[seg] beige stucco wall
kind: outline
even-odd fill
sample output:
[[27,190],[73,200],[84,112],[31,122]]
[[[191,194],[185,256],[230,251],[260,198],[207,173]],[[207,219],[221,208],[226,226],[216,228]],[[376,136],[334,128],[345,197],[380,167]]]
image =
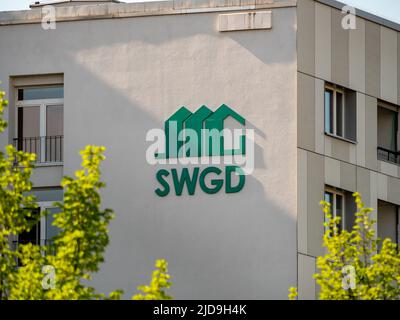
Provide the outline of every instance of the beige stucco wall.
[[[65,149],[64,172],[70,175],[80,164],[78,150],[89,144],[105,145],[107,159],[101,169],[108,188],[104,191],[104,205],[115,209],[116,217],[110,227],[111,240],[100,272],[95,278],[96,288],[106,292],[120,287],[130,295],[136,286],[147,281],[156,258],[168,259],[174,283],[172,293],[177,299],[250,299],[287,298],[287,289],[297,283],[297,256],[296,243],[297,207],[296,96],[297,86],[296,67],[296,8],[272,9],[273,30],[219,33],[217,29],[218,13],[154,16],[120,19],[91,20],[57,23],[57,30],[43,31],[39,24],[0,27],[1,48],[0,76],[8,90],[10,76],[64,73],[65,94],[64,105]],[[247,126],[256,130],[256,167],[242,192],[234,195],[207,195],[198,190],[195,197],[170,195],[166,198],[158,198],[153,191],[158,187],[155,175],[158,168],[147,164],[145,154],[148,145],[145,140],[147,130],[163,127],[164,120],[183,105],[193,111],[205,104],[214,110],[225,102],[247,119]]]

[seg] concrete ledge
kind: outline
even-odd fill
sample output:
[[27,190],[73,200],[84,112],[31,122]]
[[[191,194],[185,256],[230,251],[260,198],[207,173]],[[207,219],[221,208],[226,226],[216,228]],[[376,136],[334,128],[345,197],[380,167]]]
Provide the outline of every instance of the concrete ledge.
[[87,4],[99,4],[107,2],[121,3],[120,2],[119,0],[53,0],[51,1],[46,1],[42,2],[38,1],[30,5],[30,8],[34,8],[43,7],[47,5],[58,6],[78,5]]
[[237,13],[223,14],[219,15],[219,31],[221,32],[236,31],[251,30],[272,29],[272,11],[256,11],[254,12]]
[[[83,5],[60,7],[55,7],[56,17],[56,22],[83,20],[121,18],[145,16],[170,15],[199,13],[229,11],[237,11],[295,7],[297,4],[297,0],[286,0],[273,2],[275,0],[172,0],[170,1],[160,1],[140,3],[117,3],[103,4]],[[39,7],[35,9],[20,11],[10,11],[0,12],[0,26],[22,24],[41,23],[42,19],[42,11]]]

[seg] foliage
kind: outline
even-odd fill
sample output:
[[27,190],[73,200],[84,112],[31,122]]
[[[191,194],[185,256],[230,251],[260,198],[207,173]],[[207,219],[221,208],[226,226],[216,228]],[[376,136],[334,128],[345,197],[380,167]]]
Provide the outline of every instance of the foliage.
[[[8,103],[8,100],[5,99],[5,92],[4,92],[0,90],[0,132],[4,132],[4,131],[7,127],[7,123],[3,118],[5,107],[7,107]],[[1,81],[0,83],[1,85]]]
[[298,296],[298,293],[297,288],[293,287],[292,286],[289,290],[289,296],[288,294],[289,300],[297,300]]
[[[64,202],[55,204],[61,211],[54,215],[53,225],[59,228],[60,232],[53,240],[53,246],[41,246],[32,244],[20,245],[16,250],[10,246],[10,237],[30,230],[39,220],[41,216],[33,216],[32,212],[35,207],[34,197],[29,194],[32,188],[30,180],[36,156],[18,150],[11,146],[6,146],[6,154],[0,151],[0,300],[13,299],[17,300],[74,299],[104,299],[119,300],[123,293],[120,289],[107,295],[96,292],[89,284],[92,274],[99,271],[99,266],[104,260],[104,252],[109,242],[108,225],[114,215],[111,209],[102,209],[100,191],[106,185],[101,181],[100,166],[104,158],[105,147],[88,146],[81,152],[83,168],[75,173],[75,178],[65,177],[60,184],[64,189]],[[161,260],[156,263],[157,270],[153,272],[153,278],[150,287],[140,287],[146,294],[146,298],[159,299],[170,299],[163,290],[170,287],[166,261]],[[7,102],[4,98],[4,93],[0,91],[0,134],[8,126],[2,117]],[[51,278],[46,279],[48,269],[56,271]],[[46,288],[46,281],[50,279],[52,286]]]
[[326,255],[317,258],[317,266],[320,272],[313,276],[320,287],[319,299],[324,300],[395,300],[400,299],[400,254],[396,244],[389,239],[382,240],[376,237],[374,228],[376,221],[371,218],[372,209],[365,206],[359,193],[354,194],[358,210],[354,227],[351,232],[339,229],[340,218],[332,218],[329,202],[321,202],[327,220],[325,224],[326,230],[323,239],[323,244],[327,251]]
[[[11,237],[30,229],[35,221],[32,221],[32,208],[34,208],[34,198],[25,194],[31,190],[32,186],[30,179],[32,172],[35,155],[25,153],[18,151],[12,146],[7,146],[5,152],[0,151],[0,300],[7,298],[9,289],[9,278],[15,273],[16,265],[16,253],[10,245],[10,241]],[[7,123],[1,118],[4,112],[4,108],[8,102],[4,98],[5,93],[0,91],[0,133],[4,131],[7,127]]]
[[17,272],[13,272],[9,277],[10,288],[9,289],[9,300],[40,300],[45,299],[46,290],[43,290],[42,283],[43,279],[42,266],[46,265],[45,258],[42,253],[39,246],[31,244],[24,245],[21,245],[19,249],[16,253],[21,265]]
[[[53,225],[59,228],[60,232],[54,239],[55,254],[52,254],[50,247],[40,247],[32,245],[22,245],[20,250],[17,254],[21,260],[22,267],[18,269],[10,279],[10,299],[60,299],[64,300],[89,299],[97,299],[104,298],[104,295],[96,294],[95,289],[82,282],[91,279],[91,274],[99,270],[99,265],[103,260],[103,254],[109,241],[107,225],[112,218],[112,211],[108,209],[100,210],[101,200],[99,192],[104,185],[100,180],[100,173],[99,166],[104,157],[104,147],[87,146],[81,153],[83,160],[82,165],[83,169],[76,172],[75,179],[66,176],[61,184],[64,188],[64,202],[56,205],[61,209],[60,213],[54,215]],[[42,283],[43,276],[42,269],[43,265],[51,265],[56,271],[56,278],[57,284],[53,290],[43,290]],[[116,298],[116,293],[111,293],[112,298]],[[41,250],[47,253],[43,256]]]
[[57,204],[62,211],[55,215],[54,225],[62,230],[55,239],[56,255],[47,257],[49,264],[54,266],[57,271],[57,285],[55,290],[49,290],[49,298],[56,299],[85,299],[98,298],[94,289],[81,283],[81,279],[91,280],[91,273],[99,271],[99,264],[104,261],[103,254],[109,242],[107,226],[114,215],[110,209],[100,210],[101,200],[99,192],[104,185],[100,180],[100,164],[104,159],[104,147],[87,146],[81,153],[83,160],[82,165],[83,169],[75,173],[76,179],[65,177],[61,184],[64,189],[64,202]]
[[168,265],[167,261],[162,259],[163,260],[157,260],[155,264],[156,270],[154,270],[152,274],[152,278],[149,286],[143,285],[145,286],[139,286],[138,290],[143,292],[143,294],[138,294],[132,297],[133,300],[169,300],[174,299],[165,293],[165,289],[169,289],[171,287],[170,276],[168,273]]

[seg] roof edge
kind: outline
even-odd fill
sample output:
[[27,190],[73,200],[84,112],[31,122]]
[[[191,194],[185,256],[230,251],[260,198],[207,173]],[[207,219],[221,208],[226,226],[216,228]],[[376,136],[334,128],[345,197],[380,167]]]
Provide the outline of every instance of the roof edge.
[[104,4],[109,3],[119,3],[122,1],[118,0],[54,0],[45,2],[37,1],[36,1],[28,6],[31,8],[38,8],[50,5],[58,5],[69,4],[74,5],[74,2],[84,2],[88,4],[89,5],[94,4],[98,4],[94,2],[104,2]]
[[[356,11],[356,16],[367,20],[378,24],[394,30],[400,32],[400,24],[382,17],[357,8],[358,7],[355,7]],[[340,10],[345,6],[350,6],[348,5],[336,0],[313,0],[315,1],[329,6]]]
[[[113,3],[93,4],[63,7],[56,7],[56,22],[99,19],[120,18],[143,16],[149,16],[181,14],[209,12],[266,9],[292,7],[297,6],[297,1],[303,0],[284,0],[275,2],[274,0],[177,0],[146,2],[126,3],[117,3],[117,0]],[[41,7],[33,5],[32,10],[6,11],[0,11],[0,26],[7,25],[41,23]],[[400,32],[400,23],[395,22],[360,9],[356,8],[356,16],[394,30]],[[313,1],[341,10],[346,4],[336,0],[313,0]],[[71,0],[57,0],[60,2],[68,2]]]
[[[94,4],[71,6],[55,6],[56,22],[83,20],[118,18],[145,16],[174,15],[184,14],[214,12],[266,9],[297,7],[297,0],[284,0],[275,2],[274,0],[170,0],[168,1],[140,2],[132,3],[114,3]],[[42,23],[42,12],[41,8],[35,8],[30,10],[12,11],[6,11],[0,12],[0,26],[9,25]]]

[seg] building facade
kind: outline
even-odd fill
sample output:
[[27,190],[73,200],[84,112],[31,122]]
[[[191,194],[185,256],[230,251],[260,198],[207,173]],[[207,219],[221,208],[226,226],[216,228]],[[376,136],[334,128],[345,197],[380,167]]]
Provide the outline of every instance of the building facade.
[[362,12],[357,16],[356,29],[345,30],[342,26],[342,5],[331,1],[305,1],[298,1],[298,198],[298,253],[300,298],[314,298],[318,291],[310,275],[315,272],[315,258],[325,251],[319,244],[323,233],[321,226],[324,221],[318,201],[323,198],[335,202],[336,214],[342,216],[343,228],[352,228],[355,210],[351,194],[356,191],[361,193],[366,204],[376,209],[373,219],[377,219],[377,235],[383,238],[390,237],[398,244],[400,192],[398,128],[400,96],[400,39],[399,26]]
[[[48,13],[40,3],[26,11],[0,12],[0,78],[11,102],[6,117],[9,122],[8,132],[0,137],[1,145],[12,143],[20,149],[36,153],[39,159],[33,177],[34,191],[41,209],[48,208],[55,212],[53,201],[62,201],[61,176],[73,174],[80,164],[79,150],[88,144],[105,145],[107,159],[102,167],[103,178],[108,185],[103,194],[104,206],[113,208],[117,216],[110,225],[110,241],[101,270],[94,278],[96,288],[106,293],[120,287],[130,295],[136,286],[145,282],[155,259],[166,258],[169,262],[174,284],[171,294],[181,299],[286,299],[289,287],[298,285],[300,299],[314,299],[319,292],[311,275],[316,272],[316,257],[324,253],[322,242],[324,216],[318,203],[324,198],[333,204],[334,214],[342,216],[342,228],[351,228],[355,210],[351,194],[359,190],[367,204],[377,209],[377,235],[399,241],[400,165],[398,130],[400,97],[400,26],[363,12],[358,12],[355,29],[345,29],[341,23],[348,13],[342,13],[343,5],[335,1],[293,0],[171,1],[129,4],[101,1],[90,4],[79,1],[59,2],[54,9],[55,20],[47,21]],[[216,181],[205,178],[193,192],[186,188],[160,196],[155,191],[160,189],[159,170],[196,172],[196,166],[180,164],[152,165],[146,159],[149,143],[146,138],[152,129],[163,128],[165,120],[186,112],[185,122],[192,113],[221,115],[228,105],[235,119],[254,131],[254,169],[239,192],[206,192]],[[48,216],[31,233],[12,241],[47,242],[56,232]],[[46,22],[55,22],[55,28],[46,27]],[[210,166],[202,165],[198,168],[204,171]]]

